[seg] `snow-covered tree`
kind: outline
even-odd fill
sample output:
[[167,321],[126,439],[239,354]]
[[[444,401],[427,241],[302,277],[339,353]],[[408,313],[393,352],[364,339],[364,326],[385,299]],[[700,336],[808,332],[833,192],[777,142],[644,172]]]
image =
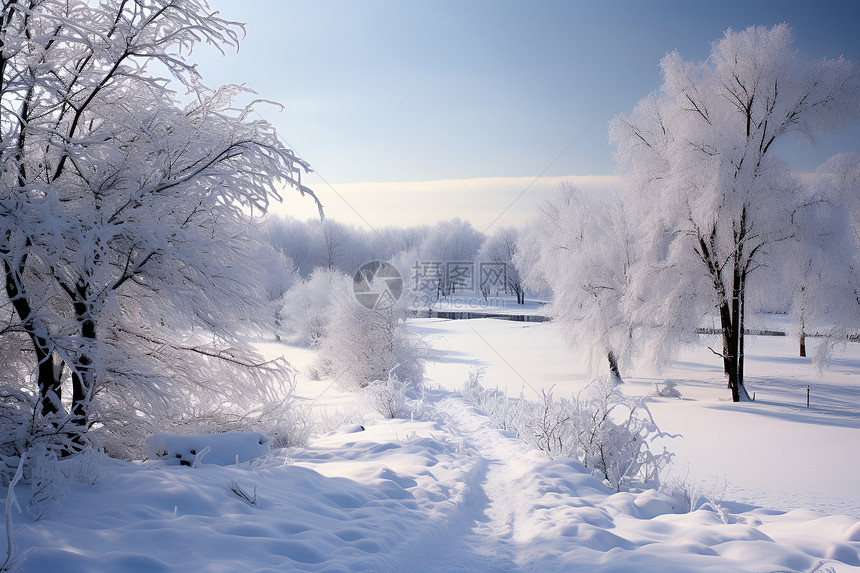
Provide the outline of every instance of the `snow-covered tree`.
[[598,199],[583,193],[568,185],[562,185],[559,195],[547,201],[539,218],[530,228],[531,240],[536,246],[535,256],[527,272],[529,282],[548,284],[552,291],[551,313],[569,343],[589,355],[592,366],[608,363],[610,371],[616,381],[621,381],[621,365],[629,363],[634,339],[634,324],[628,313],[627,298],[633,267],[637,257],[635,247],[623,205],[614,197]]
[[629,116],[619,115],[611,123],[610,136],[618,145],[616,162],[628,185],[628,201],[638,214],[644,243],[651,247],[658,274],[641,283],[655,295],[645,298],[655,302],[645,312],[670,332],[690,333],[711,309],[717,310],[723,335],[721,355],[734,401],[745,399],[743,364],[745,304],[750,277],[766,262],[770,246],[790,236],[791,214],[798,204],[799,184],[777,154],[776,143],[795,133],[812,139],[819,133],[835,129],[857,113],[860,85],[854,64],[842,59],[803,62],[792,46],[790,27],[783,24],[772,27],[751,27],[739,32],[728,30],[723,38],[713,43],[710,59],[700,63],[686,61],[675,51],[661,60],[663,83],[659,92],[643,98]]
[[344,226],[330,219],[325,219],[319,223],[322,237],[322,251],[320,260],[317,261],[317,266],[323,266],[331,270],[338,268],[338,263],[343,256],[344,252],[349,246],[349,239],[347,230]]
[[[41,413],[63,419],[67,404],[78,434],[94,422],[94,406],[123,402],[127,418],[152,409],[167,398],[167,389],[212,379],[199,369],[218,362],[246,368],[248,375],[277,374],[240,341],[254,322],[263,289],[247,280],[255,275],[253,222],[286,185],[308,194],[299,177],[308,166],[285,147],[269,124],[252,116],[253,107],[234,107],[235,100],[249,91],[232,85],[214,91],[205,87],[187,56],[197,42],[236,47],[239,27],[214,15],[203,0],[108,0],[94,4],[69,0],[38,0],[2,3],[0,78],[0,163],[0,253],[3,259],[6,297],[17,321],[13,328],[29,337],[34,351],[34,382],[41,398]],[[168,86],[171,80],[188,91],[182,106]],[[71,377],[71,401],[62,399],[65,376]],[[176,366],[183,354],[188,362],[203,361],[196,369]]]
[[405,326],[406,315],[402,304],[384,309],[369,309],[359,303],[352,292],[340,292],[333,295],[329,318],[320,345],[320,371],[346,388],[355,389],[364,388],[376,381],[387,381],[391,375],[404,384],[416,386],[423,382],[423,342]]
[[317,238],[312,229],[310,221],[302,221],[289,217],[282,218],[271,214],[263,223],[263,227],[266,239],[273,248],[287,258],[291,260],[299,277],[306,278],[315,270],[315,245]]
[[808,333],[826,336],[814,358],[822,365],[835,344],[857,334],[860,322],[860,228],[860,155],[844,153],[833,157],[819,167],[807,186],[804,201],[794,214],[796,232],[790,244],[783,269],[786,281],[794,288],[791,306],[796,322],[800,345],[800,356],[806,356],[805,338]]
[[540,259],[540,254],[544,240],[544,235],[533,222],[522,228],[519,234],[516,252],[514,258],[514,264],[518,269],[524,285],[535,296],[541,299],[550,299],[552,295],[552,289],[547,283],[541,272],[536,267]]
[[352,295],[350,278],[337,270],[319,267],[307,279],[297,281],[284,296],[279,314],[282,318],[279,330],[289,340],[316,348],[322,340],[332,314],[333,300]]
[[300,277],[305,278],[320,266],[339,270],[345,274],[351,275],[365,263],[375,260],[390,260],[400,253],[414,248],[427,236],[429,228],[425,226],[404,228],[390,227],[369,230],[339,223],[328,218],[323,221],[316,220],[300,221],[292,218],[268,217],[265,223],[267,239],[274,248],[292,260]]
[[474,263],[478,252],[485,239],[484,235],[472,227],[471,223],[457,218],[446,221],[441,221],[431,228],[427,235],[418,248],[418,254],[421,262],[439,264],[437,280],[438,291],[435,296],[447,296],[456,292],[459,285],[459,278],[448,272],[449,265],[455,265],[459,263]]
[[525,291],[523,281],[515,260],[517,256],[520,233],[518,229],[513,227],[504,227],[499,229],[485,240],[478,253],[478,260],[504,265],[505,275],[505,291],[517,297],[517,304],[525,304]]

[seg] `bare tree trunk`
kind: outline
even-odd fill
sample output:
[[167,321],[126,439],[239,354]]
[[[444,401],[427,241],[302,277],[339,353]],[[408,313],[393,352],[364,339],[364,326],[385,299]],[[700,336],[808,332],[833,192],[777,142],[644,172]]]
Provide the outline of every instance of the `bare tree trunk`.
[[[72,422],[79,428],[78,432],[82,434],[86,431],[89,419],[89,405],[95,381],[95,372],[90,354],[92,344],[96,343],[96,324],[92,316],[91,305],[85,302],[77,301],[73,305],[78,324],[80,329],[81,343],[75,366],[72,372]],[[77,291],[84,297],[87,288],[79,286]]]
[[731,390],[733,403],[743,400],[749,400],[749,396],[745,390],[743,378],[743,363],[744,345],[743,330],[744,326],[743,305],[745,282],[742,270],[738,262],[741,253],[740,248],[736,256],[733,272],[731,310],[726,303],[721,308],[721,316],[723,320],[724,338],[724,347],[728,346],[729,352],[724,355],[724,366],[727,372],[729,389]]
[[[805,320],[805,310],[802,306],[800,317],[800,329],[799,352],[799,357],[807,357],[806,348],[806,343]],[[801,286],[801,292],[803,297],[805,288]]]
[[62,409],[61,402],[62,388],[59,377],[55,371],[54,358],[50,342],[36,333],[36,327],[33,313],[26,295],[22,291],[21,271],[25,265],[26,255],[20,260],[18,272],[13,269],[8,260],[4,259],[5,285],[7,295],[23,327],[32,341],[37,361],[37,383],[42,404],[41,414],[45,416],[59,413]]
[[806,289],[803,283],[800,288],[801,299],[800,318],[800,329],[799,352],[799,357],[806,357],[806,343],[805,320],[805,303],[806,305],[805,295]]
[[735,341],[731,310],[729,303],[725,302],[720,305],[720,318],[722,334],[722,341],[723,351],[722,355],[724,368],[724,374],[728,377],[727,388],[732,390],[732,378],[735,371],[733,366],[734,358],[734,354],[733,350],[737,345],[732,343]]
[[523,287],[519,285],[513,285],[512,289],[516,295],[517,299],[517,304],[523,305],[525,301],[525,295]]
[[725,302],[720,309],[721,320],[723,335],[723,354],[724,370],[728,380],[727,384],[732,394],[732,399],[735,403],[740,401],[740,397],[738,379],[738,361],[737,359],[738,339],[735,326],[736,324],[732,319],[736,317],[729,305]]
[[610,371],[617,384],[623,383],[623,380],[621,376],[620,371],[617,360],[617,358],[612,350],[607,350],[607,358],[609,363]]
[[737,255],[733,266],[732,299],[731,309],[733,329],[731,343],[730,379],[732,394],[732,398],[734,402],[740,401],[740,386],[742,382],[739,365],[741,338],[741,310],[740,299],[741,279],[738,266]]
[[740,313],[738,317],[738,381],[744,394],[746,394],[744,387],[743,389],[744,379],[745,341],[745,295],[746,277],[742,272],[740,284],[739,301],[739,305]]
[[743,387],[743,372],[742,368],[743,338],[742,332],[743,324],[739,290],[741,283],[736,276],[733,285],[732,301],[730,306],[727,302],[720,305],[720,313],[723,336],[723,353],[724,371],[728,379],[727,386],[731,390],[733,402],[739,402],[746,393]]

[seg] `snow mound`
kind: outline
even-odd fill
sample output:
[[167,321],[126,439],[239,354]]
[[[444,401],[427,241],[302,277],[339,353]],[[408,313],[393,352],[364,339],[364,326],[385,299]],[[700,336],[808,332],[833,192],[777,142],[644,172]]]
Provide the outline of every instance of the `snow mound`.
[[226,432],[217,434],[183,435],[163,433],[151,435],[146,440],[147,455],[151,459],[164,459],[178,465],[190,466],[197,462],[225,466],[248,461],[266,455],[269,451],[269,438],[258,432]]
[[[439,392],[428,394],[430,417],[422,421],[390,420],[349,427],[312,441],[307,448],[275,450],[249,464],[205,464],[185,469],[162,461],[104,463],[99,484],[73,484],[57,516],[36,521],[14,513],[15,543],[24,559],[21,572],[108,573],[155,572],[267,573],[284,571],[401,572],[411,573],[561,571],[659,573],[797,571],[860,572],[860,522],[847,516],[824,516],[808,511],[778,512],[754,508],[735,513],[713,501],[692,512],[659,491],[614,492],[575,460],[552,460],[501,430],[458,395]],[[254,451],[248,434],[209,436],[160,436],[162,451],[178,451],[183,447],[212,447],[212,454]],[[17,497],[27,499],[29,486],[18,485]],[[240,445],[217,453],[214,448],[235,441]]]

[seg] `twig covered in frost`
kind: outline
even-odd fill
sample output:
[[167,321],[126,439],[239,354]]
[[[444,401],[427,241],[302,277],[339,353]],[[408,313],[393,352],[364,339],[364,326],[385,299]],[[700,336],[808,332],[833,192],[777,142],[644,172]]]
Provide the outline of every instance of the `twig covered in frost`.
[[42,443],[28,451],[30,471],[29,481],[32,489],[31,499],[26,509],[35,521],[54,516],[59,510],[62,500],[65,496],[65,486],[67,482],[67,478],[58,466],[58,461],[56,453],[48,449]]
[[235,480],[231,480],[230,488],[233,493],[242,500],[254,507],[257,507],[257,488],[255,484],[253,494],[249,494],[241,488],[241,487]]
[[203,460],[205,456],[211,452],[211,446],[207,446],[196,454],[194,459],[192,463],[192,468],[200,468]]
[[22,477],[26,456],[22,454],[15,474],[9,485],[7,495],[5,506],[7,549],[7,556],[0,571],[11,571],[17,566],[19,559],[14,559],[15,547],[14,539],[15,533],[12,515],[13,506],[20,514],[21,510],[15,494],[15,488]]

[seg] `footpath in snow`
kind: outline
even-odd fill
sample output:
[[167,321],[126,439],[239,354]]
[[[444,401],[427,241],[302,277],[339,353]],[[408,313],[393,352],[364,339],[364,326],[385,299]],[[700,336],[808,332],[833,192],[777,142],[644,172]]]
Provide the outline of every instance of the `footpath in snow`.
[[[820,517],[802,510],[785,514],[759,509],[735,515],[717,505],[692,512],[675,513],[687,508],[673,507],[677,502],[652,490],[637,494],[612,492],[574,460],[550,461],[509,434],[493,427],[493,423],[458,397],[449,396],[440,401],[437,409],[453,431],[459,434],[489,468],[480,486],[488,501],[484,522],[477,522],[473,532],[478,541],[487,540],[495,553],[509,556],[513,564],[510,570],[537,571],[812,571],[824,564],[835,571],[853,571],[860,562],[860,523],[849,517]],[[827,563],[831,559],[843,559],[844,563]]]
[[[860,571],[860,522],[845,516],[823,517],[803,510],[783,514],[758,508],[735,515],[715,504],[690,512],[658,492],[623,493],[612,492],[574,460],[551,461],[494,424],[457,394],[440,390],[428,394],[422,421],[385,420],[363,426],[348,426],[312,441],[308,448],[274,451],[267,457],[235,465],[189,468],[158,461],[138,463],[105,462],[93,484],[75,484],[52,516],[36,521],[25,515],[13,514],[19,555],[24,556],[21,572],[145,572],[422,571],[426,572],[507,571],[695,572]],[[26,501],[28,493],[22,485],[18,496]]]

